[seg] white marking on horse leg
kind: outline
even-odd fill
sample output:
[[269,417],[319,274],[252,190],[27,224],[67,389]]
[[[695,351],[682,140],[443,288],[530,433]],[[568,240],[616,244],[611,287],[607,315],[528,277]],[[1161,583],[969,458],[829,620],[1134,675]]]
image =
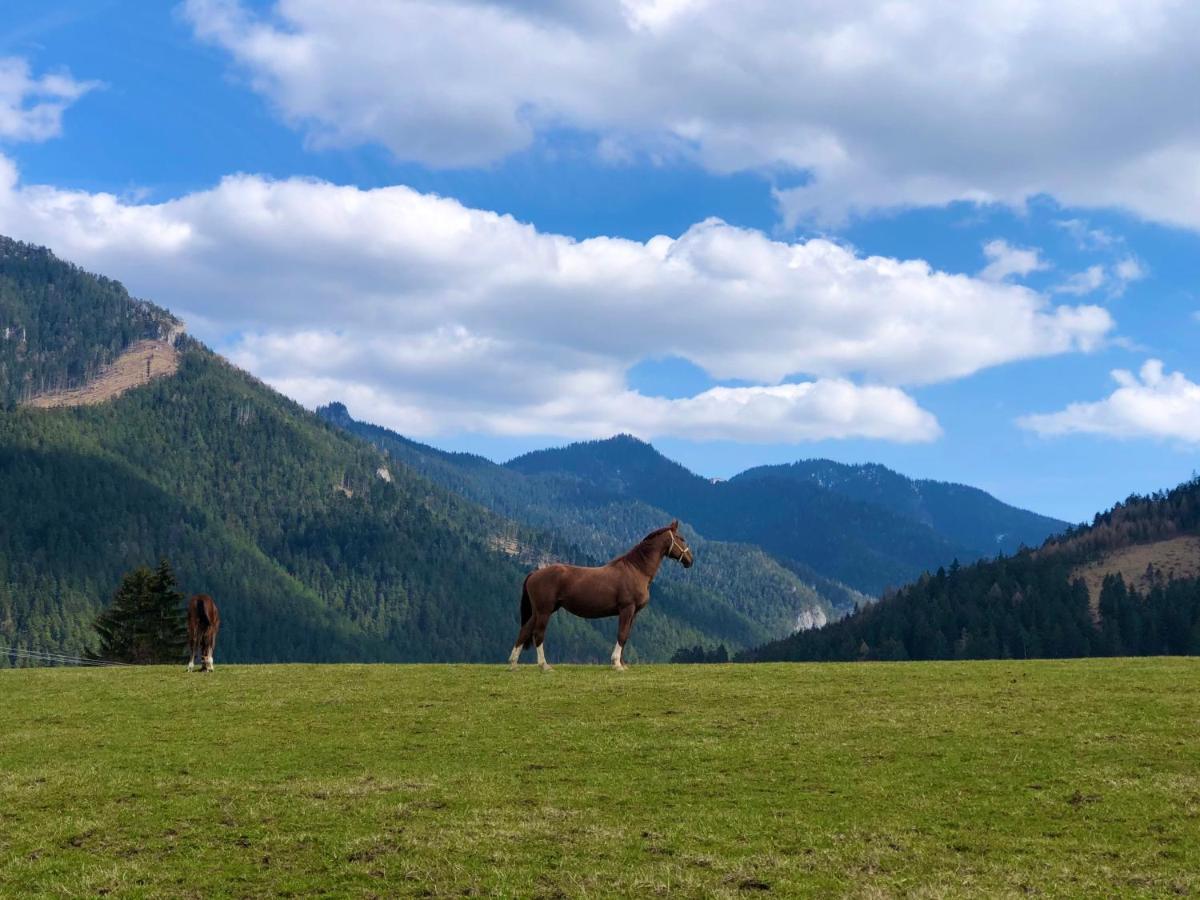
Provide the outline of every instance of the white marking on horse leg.
[[536,648],[537,652],[537,658],[539,667],[544,671],[551,671],[552,667],[546,660],[544,650],[544,644],[538,644]]
[[622,660],[622,656],[623,648],[619,642],[615,644],[615,645],[611,655],[611,661],[614,668],[619,671],[623,671],[625,667]]
[[190,673],[194,670],[194,666],[195,658],[193,655],[189,660],[187,667],[187,672]]
[[210,653],[210,655],[206,656],[204,660],[205,666],[206,671],[213,672],[213,657]]
[[509,658],[509,663],[511,668],[517,668],[522,647],[522,645],[518,643],[513,648]]

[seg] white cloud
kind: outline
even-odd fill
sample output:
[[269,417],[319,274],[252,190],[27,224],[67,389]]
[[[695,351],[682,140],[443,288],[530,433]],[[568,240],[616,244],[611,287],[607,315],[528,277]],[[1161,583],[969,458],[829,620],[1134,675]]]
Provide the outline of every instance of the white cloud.
[[1200,228],[1200,119],[1191,113],[1200,67],[1194,36],[1200,32],[1200,5],[1167,0],[1048,0],[899,3],[750,0],[591,0],[524,2],[513,0],[282,0],[260,17],[233,0],[187,0],[186,11],[199,36],[226,49],[252,85],[317,143],[379,142],[402,158],[436,166],[483,165],[530,146],[538,134],[565,127],[596,134],[609,160],[637,150],[659,157],[685,155],[714,170],[807,170],[810,181],[776,193],[785,219],[835,223],[856,212],[966,200],[1014,203],[1045,192],[1072,206],[1118,206],[1158,221]]
[[1073,274],[1064,282],[1054,288],[1054,292],[1082,296],[1096,291],[1106,286],[1109,297],[1116,297],[1123,294],[1128,285],[1145,277],[1146,272],[1142,264],[1134,257],[1126,257],[1109,266],[1095,264],[1080,272]]
[[1151,359],[1144,364],[1139,374],[1117,369],[1112,374],[1119,387],[1105,399],[1095,402],[1074,403],[1056,413],[1028,415],[1018,420],[1018,424],[1043,436],[1074,434],[1091,434],[1122,438],[1143,437],[1180,440],[1189,443],[1200,443],[1200,386],[1190,381],[1181,372],[1165,373],[1162,361]]
[[1086,220],[1075,218],[1059,220],[1054,223],[1073,237],[1079,249],[1092,251],[1109,249],[1115,245],[1123,243],[1123,238],[1113,234],[1102,228],[1094,228]]
[[[374,406],[364,409],[387,424],[422,435],[460,428],[601,435],[615,426],[640,433],[706,434],[757,440],[852,436],[929,439],[937,427],[899,388],[953,379],[1014,360],[1096,349],[1114,326],[1107,311],[1092,305],[1054,305],[1028,288],[935,271],[924,261],[866,257],[824,239],[787,243],[715,220],[699,223],[677,237],[660,236],[644,242],[607,237],[578,241],[403,186],[366,190],[310,180],[232,176],[215,187],[162,203],[134,203],[108,195],[20,185],[15,168],[0,158],[0,232],[47,244],[67,258],[125,281],[135,293],[156,299],[185,315],[206,339],[246,335],[224,345],[254,372],[311,404],[359,388]],[[672,403],[629,393],[625,372],[642,359],[667,355],[688,359],[717,379],[736,379],[753,387],[713,391]]]
[[60,134],[63,111],[76,100],[97,86],[97,82],[81,82],[64,73],[34,77],[26,60],[13,57],[0,57],[0,140],[23,141],[42,141]]
[[1113,267],[1113,274],[1117,281],[1123,284],[1127,284],[1144,278],[1146,274],[1144,266],[1136,258],[1128,257],[1117,262]]
[[995,239],[984,244],[983,251],[989,262],[980,273],[980,277],[989,281],[1002,281],[1012,276],[1025,276],[1033,272],[1046,269],[1048,265],[1041,259],[1039,250],[1035,248],[1022,248],[1013,246],[1003,239]]
[[[389,424],[413,434],[426,435],[449,432],[476,432],[507,435],[551,434],[571,438],[591,438],[625,432],[647,439],[664,436],[703,440],[731,440],[754,443],[799,442],[847,438],[867,438],[909,443],[933,440],[942,434],[936,418],[900,389],[882,386],[860,386],[843,379],[824,379],[796,384],[735,388],[713,388],[692,397],[677,399],[644,396],[625,387],[621,379],[602,372],[581,372],[561,376],[572,384],[558,384],[554,393],[530,404],[526,398],[510,398],[508,403],[469,395],[442,396],[435,410],[427,394],[408,383],[306,375],[268,377],[278,388],[311,407],[340,397],[357,416]],[[287,337],[271,341],[278,356],[266,356],[248,347],[239,352],[237,362],[271,373],[295,370],[293,353],[307,342],[303,335],[292,343]],[[472,377],[488,377],[486,372],[473,370]]]
[[1056,292],[1081,296],[1095,291],[1105,284],[1106,280],[1105,266],[1099,264],[1095,264],[1080,272],[1073,274],[1063,283],[1054,288]]

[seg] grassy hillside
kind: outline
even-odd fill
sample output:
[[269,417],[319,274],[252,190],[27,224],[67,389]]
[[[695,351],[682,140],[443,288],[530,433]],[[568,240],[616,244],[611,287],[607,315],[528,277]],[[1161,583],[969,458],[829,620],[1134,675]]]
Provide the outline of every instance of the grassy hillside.
[[1142,594],[1149,594],[1157,587],[1170,581],[1200,578],[1200,535],[1193,534],[1168,538],[1163,540],[1135,544],[1109,552],[1075,567],[1069,577],[1081,579],[1087,587],[1091,606],[1097,609],[1106,578],[1118,574],[1126,585]]
[[353,897],[812,896],[1165,896],[1200,892],[1200,752],[1194,739],[1200,713],[1199,662],[1179,659],[874,665],[638,667],[620,676],[605,669],[561,667],[552,675],[490,667],[225,667],[212,676],[186,675],[179,669],[0,671],[0,894],[7,896]]

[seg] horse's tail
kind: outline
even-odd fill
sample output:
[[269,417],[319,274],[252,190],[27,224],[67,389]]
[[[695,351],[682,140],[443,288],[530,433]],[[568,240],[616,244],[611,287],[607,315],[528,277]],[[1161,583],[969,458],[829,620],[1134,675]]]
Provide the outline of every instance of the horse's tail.
[[[527,576],[523,584],[520,606],[521,622],[523,626],[532,616],[532,607],[528,589],[528,582],[531,575]],[[533,644],[532,634],[524,644],[524,649],[529,649]]]
[[211,598],[203,594],[198,594],[193,596],[189,604],[190,610],[194,613],[197,631],[203,633],[213,626],[212,616],[210,613]]

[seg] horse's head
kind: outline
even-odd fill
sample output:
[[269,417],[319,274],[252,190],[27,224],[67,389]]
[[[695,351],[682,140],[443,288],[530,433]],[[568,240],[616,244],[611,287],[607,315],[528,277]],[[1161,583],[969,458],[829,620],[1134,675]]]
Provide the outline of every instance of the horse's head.
[[670,541],[666,556],[677,560],[686,568],[690,568],[694,561],[693,555],[685,540],[678,530],[680,523],[676,520],[671,523],[666,532]]

